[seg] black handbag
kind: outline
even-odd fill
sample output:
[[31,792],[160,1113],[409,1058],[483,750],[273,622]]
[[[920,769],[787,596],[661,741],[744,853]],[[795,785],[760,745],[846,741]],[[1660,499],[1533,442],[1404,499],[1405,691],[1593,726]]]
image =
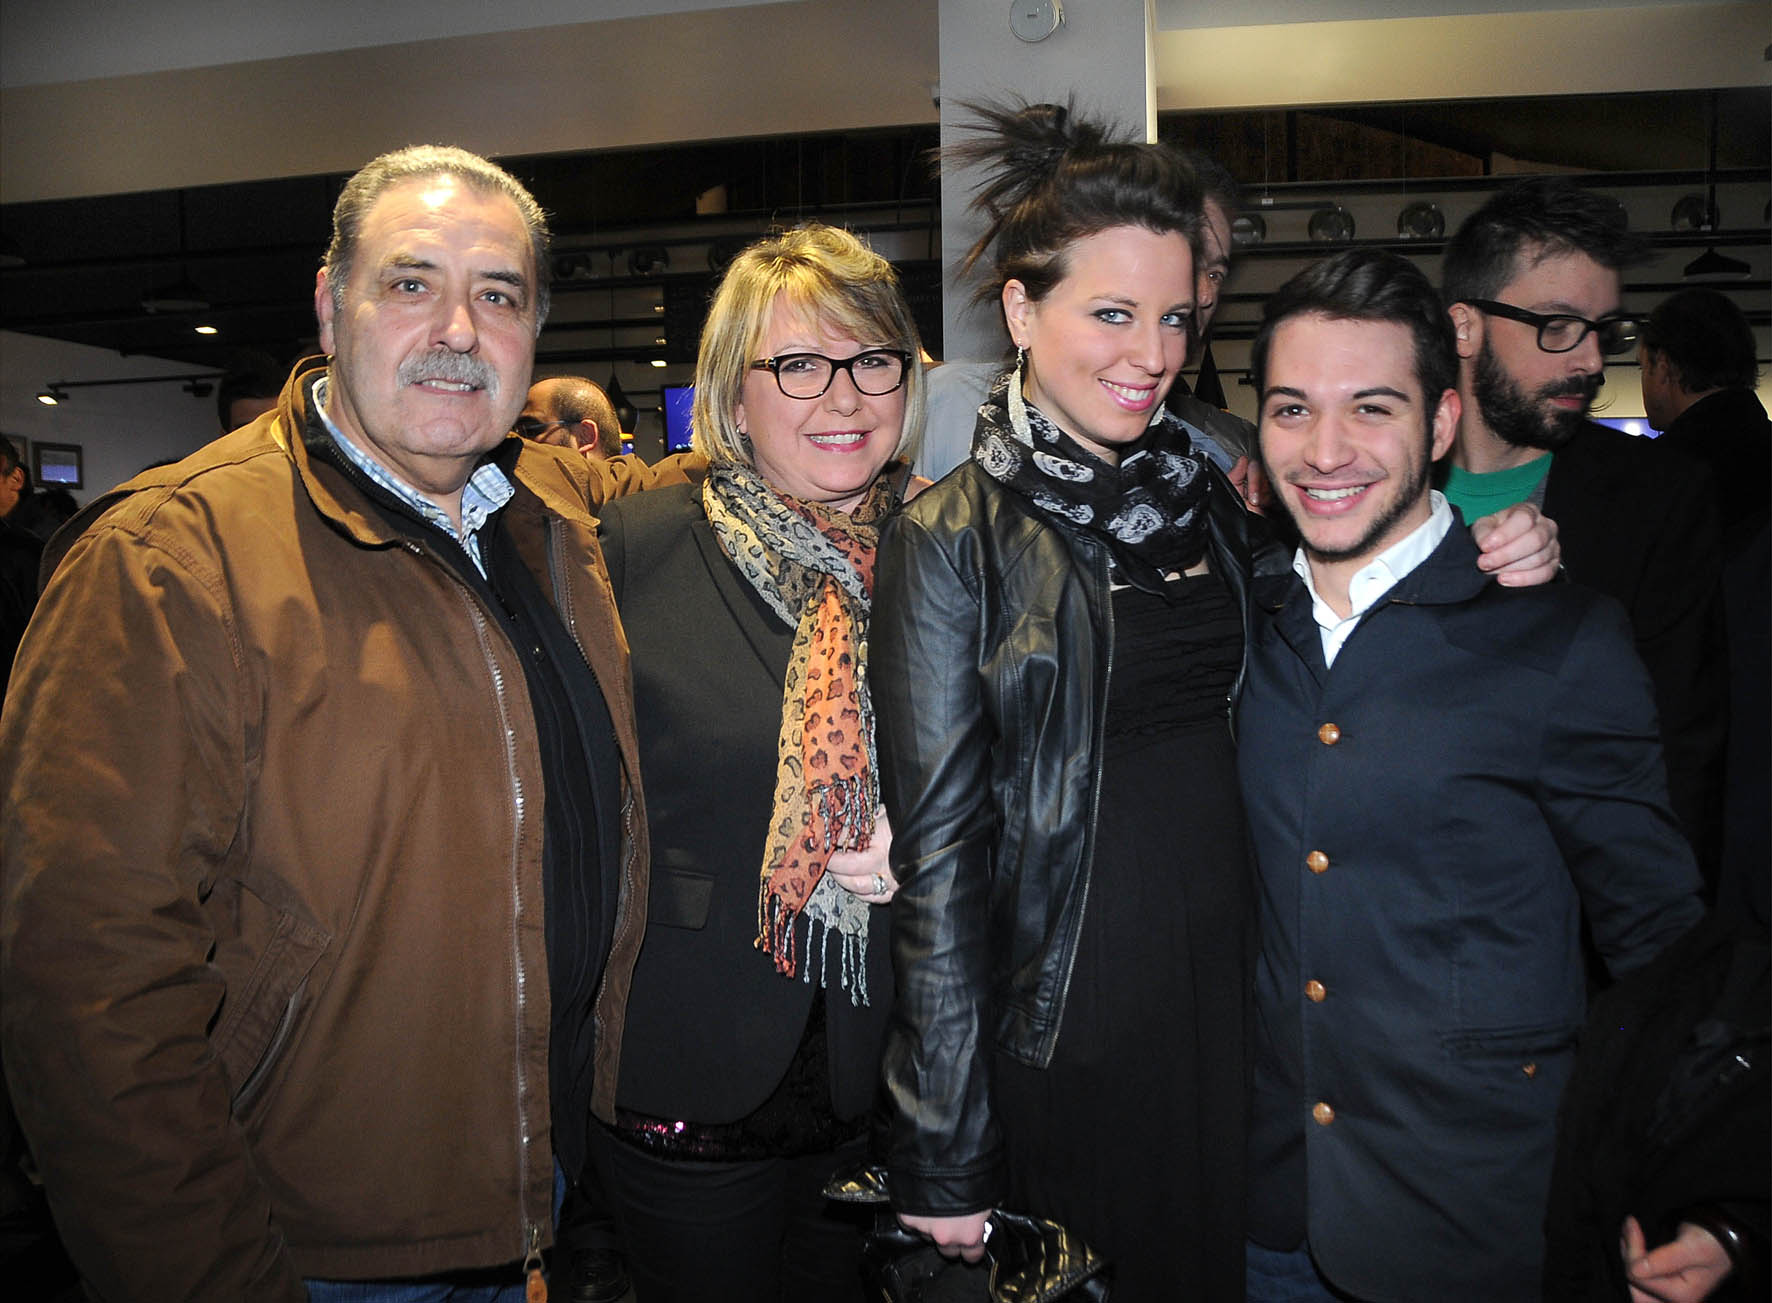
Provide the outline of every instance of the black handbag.
[[872,1165],[839,1171],[825,1186],[823,1194],[834,1201],[879,1207],[875,1228],[866,1235],[862,1250],[862,1278],[875,1303],[1107,1303],[1111,1282],[1107,1263],[1079,1237],[1053,1221],[999,1209],[992,1212],[987,1223],[984,1261],[974,1266],[943,1257],[928,1239],[901,1227],[892,1213],[882,1170]]

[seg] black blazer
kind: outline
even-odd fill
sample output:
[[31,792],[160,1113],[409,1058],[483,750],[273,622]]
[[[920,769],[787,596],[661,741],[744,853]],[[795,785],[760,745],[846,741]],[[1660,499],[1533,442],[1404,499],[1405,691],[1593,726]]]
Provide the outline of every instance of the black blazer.
[[1727,731],[1727,665],[1723,623],[1721,535],[1711,480],[1704,468],[1673,449],[1589,423],[1552,459],[1542,510],[1557,523],[1568,578],[1610,596],[1626,606],[1638,652],[1651,676],[1665,753],[1671,802],[1704,868],[1715,866],[1720,835],[1722,758]]
[[732,566],[702,513],[699,485],[676,485],[610,502],[602,508],[602,542],[630,648],[653,859],[648,928],[632,984],[617,1097],[619,1105],[654,1115],[711,1123],[736,1121],[757,1109],[780,1082],[799,1044],[819,985],[821,963],[828,964],[827,1023],[833,1104],[840,1117],[858,1116],[873,1102],[882,1040],[892,987],[885,909],[877,907],[868,947],[868,1006],[855,1007],[841,985],[839,945],[826,938],[823,956],[806,953],[803,927],[797,977],[777,974],[772,958],[756,948],[761,860],[773,798],[782,691],[793,633]]

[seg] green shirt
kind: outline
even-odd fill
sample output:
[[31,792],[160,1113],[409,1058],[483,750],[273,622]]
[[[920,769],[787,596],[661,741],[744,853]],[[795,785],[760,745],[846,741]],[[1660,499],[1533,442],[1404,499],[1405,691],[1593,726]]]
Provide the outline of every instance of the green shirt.
[[1517,467],[1486,473],[1473,473],[1448,463],[1445,483],[1442,488],[1444,495],[1460,512],[1466,524],[1529,499],[1538,504],[1543,496],[1539,488],[1551,467],[1552,455],[1548,453]]

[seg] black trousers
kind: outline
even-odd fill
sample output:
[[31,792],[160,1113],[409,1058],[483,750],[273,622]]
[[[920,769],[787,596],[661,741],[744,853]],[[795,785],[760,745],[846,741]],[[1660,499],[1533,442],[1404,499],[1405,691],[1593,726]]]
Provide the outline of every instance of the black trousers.
[[801,1157],[743,1162],[676,1161],[652,1157],[593,1125],[590,1141],[591,1164],[619,1227],[637,1298],[653,1303],[863,1303],[858,1261],[861,1239],[872,1220],[872,1209],[832,1204],[819,1193],[833,1171],[862,1159],[866,1145],[859,1139],[836,1150]]

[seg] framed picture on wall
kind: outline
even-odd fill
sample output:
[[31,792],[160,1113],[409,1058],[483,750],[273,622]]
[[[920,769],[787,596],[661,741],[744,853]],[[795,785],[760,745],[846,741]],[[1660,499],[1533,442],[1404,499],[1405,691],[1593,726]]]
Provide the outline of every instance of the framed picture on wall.
[[31,449],[33,473],[36,485],[40,488],[58,487],[73,490],[84,488],[82,445],[38,441]]

